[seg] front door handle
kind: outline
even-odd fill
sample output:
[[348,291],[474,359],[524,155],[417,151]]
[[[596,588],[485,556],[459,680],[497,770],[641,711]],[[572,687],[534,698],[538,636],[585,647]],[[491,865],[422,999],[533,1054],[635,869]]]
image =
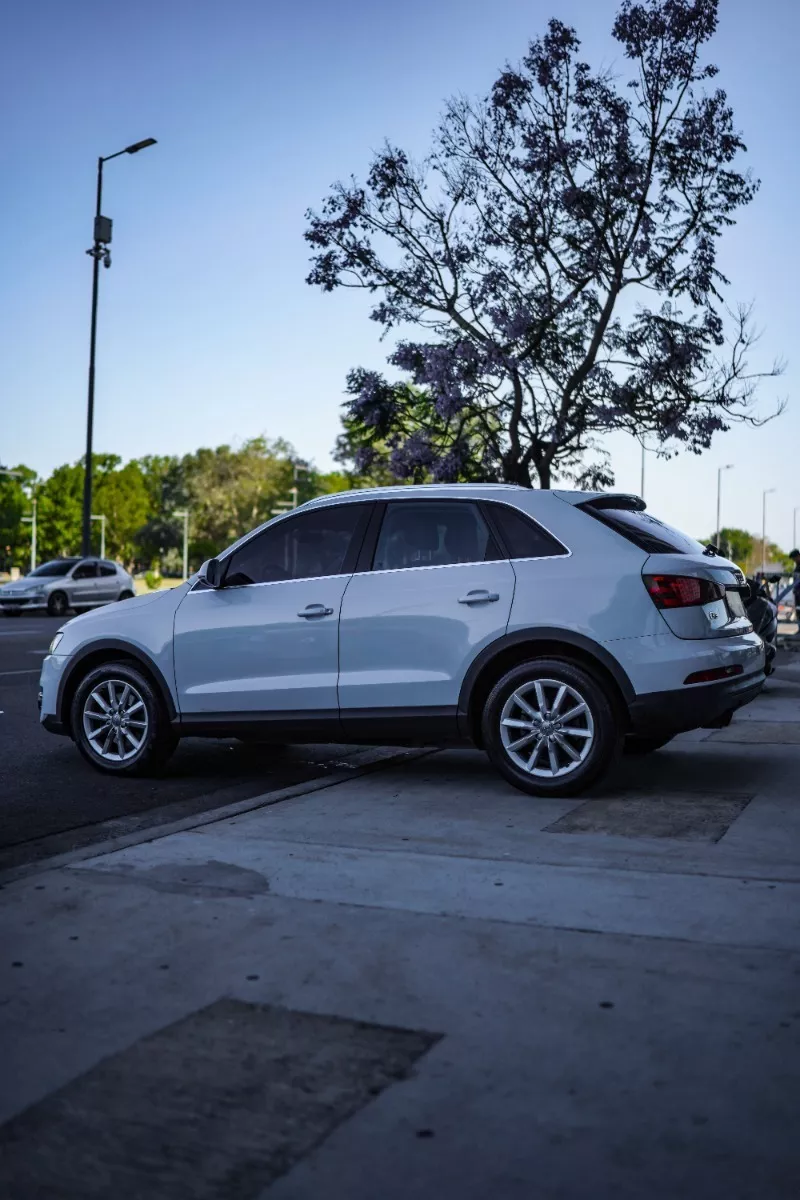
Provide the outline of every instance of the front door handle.
[[473,589],[464,596],[460,597],[458,603],[470,605],[473,604],[495,602],[499,600],[499,594],[495,592],[490,592],[484,589]]
[[298,612],[299,617],[307,619],[323,617],[333,615],[334,609],[318,603],[308,605],[305,609]]

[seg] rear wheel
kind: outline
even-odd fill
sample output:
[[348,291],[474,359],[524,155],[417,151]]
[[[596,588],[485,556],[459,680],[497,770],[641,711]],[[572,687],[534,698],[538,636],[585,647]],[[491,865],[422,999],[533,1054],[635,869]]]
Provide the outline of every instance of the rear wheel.
[[134,594],[129,590],[125,590],[120,593],[118,597],[118,601],[124,601],[122,600],[132,599]]
[[48,597],[47,608],[48,615],[55,617],[61,617],[66,613],[68,606],[68,600],[66,594],[60,591],[55,591]]
[[125,662],[104,664],[90,672],[78,686],[71,707],[71,726],[73,737],[83,757],[99,770],[116,775],[143,775],[155,772],[163,765],[175,749],[178,739],[171,727],[162,701],[147,677],[135,667]]
[[622,738],[620,724],[611,698],[601,683],[584,669],[570,662],[553,659],[529,661],[512,669],[498,681],[489,696],[484,709],[482,728],[484,746],[493,764],[508,781],[529,794],[537,796],[574,796],[580,794],[606,773],[618,755]]

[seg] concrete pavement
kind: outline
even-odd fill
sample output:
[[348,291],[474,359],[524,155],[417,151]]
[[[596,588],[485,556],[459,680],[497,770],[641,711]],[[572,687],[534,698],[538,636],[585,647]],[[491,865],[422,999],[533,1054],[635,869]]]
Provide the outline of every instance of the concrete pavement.
[[[441,753],[5,885],[0,895],[0,1121],[0,1188],[8,1198],[127,1196],[363,1200],[627,1197],[779,1198],[797,1196],[800,1168],[797,1116],[800,1081],[800,661],[788,656],[765,694],[726,730],[688,734],[651,758],[626,760],[602,791],[589,800],[534,801],[506,787],[474,752]],[[316,1015],[316,1023],[277,1058],[267,1049],[287,1021],[286,1011]],[[378,1077],[359,1038],[395,1038]],[[413,1042],[405,1066],[397,1066],[399,1030]],[[257,1084],[264,1128],[253,1126],[253,1089]],[[168,1163],[178,1146],[185,1155],[178,1177]],[[141,1160],[142,1122],[150,1119],[147,1156]],[[231,1074],[231,1060],[249,1067],[245,1081]],[[240,1009],[219,1008],[225,996],[242,1002]]]

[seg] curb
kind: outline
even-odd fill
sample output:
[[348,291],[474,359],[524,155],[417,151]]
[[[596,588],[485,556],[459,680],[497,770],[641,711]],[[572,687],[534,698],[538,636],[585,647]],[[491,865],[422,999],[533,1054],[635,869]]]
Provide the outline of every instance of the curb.
[[365,755],[369,759],[347,770],[341,770],[319,778],[225,805],[157,826],[125,834],[44,859],[0,872],[0,887],[22,879],[71,866],[76,863],[103,857],[117,851],[218,822],[300,796],[313,793],[376,772],[385,767],[397,765],[436,753],[438,748],[392,750],[378,749]]

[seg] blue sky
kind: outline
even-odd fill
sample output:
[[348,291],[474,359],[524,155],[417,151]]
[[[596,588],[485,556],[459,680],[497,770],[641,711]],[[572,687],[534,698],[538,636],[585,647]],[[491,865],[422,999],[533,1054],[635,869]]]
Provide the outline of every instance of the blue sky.
[[[113,269],[102,273],[95,447],[126,458],[150,452],[177,453],[261,434],[285,437],[321,467],[330,465],[345,374],[351,365],[381,366],[386,353],[362,295],[321,295],[303,283],[307,268],[303,215],[339,176],[364,173],[371,151],[388,137],[421,156],[444,98],[455,92],[485,92],[504,60],[517,58],[553,12],[577,27],[590,62],[623,66],[609,32],[617,4],[611,0],[405,0],[401,6],[356,0],[271,0],[141,0],[126,6],[88,0],[30,0],[4,6],[0,24],[0,86],[6,118],[0,149],[2,179],[0,235],[0,462],[25,461],[43,473],[83,453],[91,228],[96,157],[145,137],[158,137],[159,146],[107,165],[104,210],[114,221]],[[788,396],[788,413],[760,431],[739,429],[717,440],[707,456],[648,463],[646,494],[651,509],[700,535],[714,528],[717,466],[728,462],[724,520],[759,530],[762,488],[770,487],[768,533],[786,546],[792,537],[792,509],[800,504],[800,410],[797,404],[798,160],[794,120],[800,109],[800,7],[791,0],[723,0],[721,28],[712,50],[750,151],[749,162],[763,181],[760,194],[722,244],[722,265],[733,281],[732,299],[755,300],[764,362],[779,354],[789,361],[785,376],[763,389],[763,406]],[[620,488],[638,491],[640,450],[628,438],[609,439]]]

